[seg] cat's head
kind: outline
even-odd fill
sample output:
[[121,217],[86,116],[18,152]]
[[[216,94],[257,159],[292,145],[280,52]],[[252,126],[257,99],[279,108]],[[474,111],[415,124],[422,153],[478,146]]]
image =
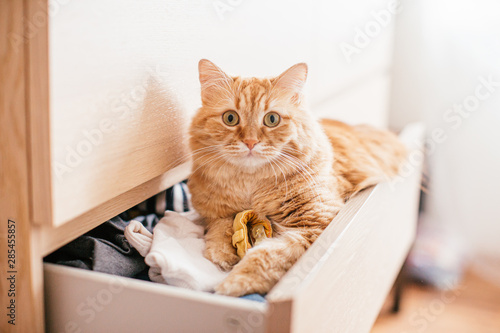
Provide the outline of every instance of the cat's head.
[[284,154],[295,155],[305,145],[309,144],[315,122],[302,105],[302,89],[307,77],[307,65],[303,63],[296,64],[277,77],[271,78],[252,78],[230,77],[218,67],[208,60],[200,60],[199,65],[199,75],[201,86],[202,106],[194,117],[190,130],[191,140],[190,144],[195,157],[209,155],[244,169],[254,170],[277,159],[284,158]]

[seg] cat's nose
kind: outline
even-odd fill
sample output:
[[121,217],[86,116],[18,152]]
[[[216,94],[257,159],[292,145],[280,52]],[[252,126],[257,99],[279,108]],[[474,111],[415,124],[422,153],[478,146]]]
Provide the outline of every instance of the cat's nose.
[[243,140],[243,143],[245,143],[247,147],[251,150],[259,141],[256,139],[247,139]]

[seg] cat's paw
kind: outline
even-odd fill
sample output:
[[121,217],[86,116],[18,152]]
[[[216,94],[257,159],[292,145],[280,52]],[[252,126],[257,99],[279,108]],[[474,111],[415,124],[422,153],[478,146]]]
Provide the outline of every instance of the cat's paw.
[[254,274],[249,274],[237,273],[231,272],[228,277],[217,286],[215,288],[216,293],[222,295],[237,297],[255,293],[264,294],[268,292],[270,288],[267,282],[260,278]]
[[204,252],[204,256],[215,264],[219,267],[224,271],[230,271],[234,265],[236,265],[240,260],[239,256],[235,252],[232,248],[228,249],[227,247],[207,247]]

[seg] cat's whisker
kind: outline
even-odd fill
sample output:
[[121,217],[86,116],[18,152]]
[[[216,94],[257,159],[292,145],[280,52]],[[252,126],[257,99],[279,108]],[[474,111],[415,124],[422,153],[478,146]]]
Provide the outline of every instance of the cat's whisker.
[[221,154],[213,158],[203,165],[201,166],[205,167],[202,172],[202,177],[205,177],[205,172],[208,168],[208,167],[213,165],[220,161],[224,156]]
[[168,164],[167,169],[169,169],[173,167],[178,163],[182,164],[186,162],[190,159],[196,155],[201,153],[205,150],[217,150],[217,148],[223,146],[219,144],[217,145],[213,145],[201,148],[194,151],[188,153],[187,155],[180,157],[173,161]]
[[[292,166],[299,171],[299,173],[304,179],[307,183],[309,187],[316,195],[321,204],[323,210],[326,208],[323,204],[321,193],[317,190],[320,186],[313,175],[309,172],[308,172],[306,168],[309,168],[312,172],[313,170],[303,162],[296,158],[297,162],[295,162],[290,158],[294,156],[288,156],[284,154],[279,154],[287,160],[282,160],[283,163],[288,161],[288,164]],[[300,164],[296,163],[299,162]]]
[[[192,171],[192,173],[196,172],[199,168],[204,166],[208,165],[211,161],[220,156],[221,155],[217,152],[208,152],[203,155],[199,157],[197,163],[201,164],[199,166],[199,167]],[[201,161],[202,157],[204,159]]]
[[283,155],[289,159],[292,159],[292,161],[295,161],[295,164],[299,164],[301,167],[302,168],[309,170],[312,173],[314,173],[314,171],[308,164],[294,156],[286,153],[282,153]]
[[309,155],[311,154],[306,154],[306,153],[294,148],[287,146],[285,146],[282,150],[285,152],[294,153],[298,153],[308,158],[312,157]]
[[[276,164],[276,165],[280,170],[283,176],[285,183],[285,199],[283,200],[287,200],[288,196],[288,185],[286,177],[286,173],[284,172],[278,164],[277,162]],[[276,162],[278,161],[274,161]],[[272,161],[271,162],[272,164]]]
[[303,171],[302,168],[291,162],[292,161],[284,160],[279,158],[275,160],[275,162],[279,163],[284,167],[290,167],[295,170],[297,170],[299,175],[305,180],[307,185],[311,190],[313,192],[317,195],[318,195],[318,193],[315,188],[315,184],[312,179],[311,180],[308,174],[304,175],[302,171]]
[[224,162],[219,168],[216,174],[215,179],[219,179],[219,176],[218,178],[220,170],[225,166],[228,161],[229,163],[229,159],[226,158]]
[[[286,151],[288,147],[284,147],[282,152],[278,153],[281,155],[283,155],[289,158],[291,158],[295,161],[300,164],[301,167],[306,168],[312,172],[314,172],[308,164],[295,156],[294,156]],[[288,149],[292,149],[301,154],[305,156],[305,157],[309,157],[310,156],[298,150],[291,148]]]
[[264,156],[265,159],[267,160],[273,171],[275,176],[275,187],[279,186],[278,185],[278,182],[276,170],[274,168],[272,164],[272,161],[268,158]]
[[278,163],[278,161],[276,160],[269,159],[269,162],[272,164],[276,165],[276,167],[280,170],[282,175],[283,175],[283,179],[285,183],[285,201],[288,197],[288,183],[286,178],[286,174],[283,170]]
[[[307,171],[307,169],[306,169],[308,166],[304,164],[299,164],[290,159],[290,157],[286,156],[282,156],[288,159],[286,161],[297,169],[298,169],[299,172],[305,179],[307,175],[307,179],[308,183],[313,183],[311,184],[315,186],[311,186],[310,184],[311,188],[318,196],[321,201],[320,193],[318,191],[319,184],[316,180],[315,176],[314,176],[310,173],[313,172],[310,168],[311,172]],[[300,160],[297,162],[301,162]]]
[[[319,198],[321,204],[323,203],[319,193],[316,191],[315,184],[312,179],[307,178],[302,172],[299,172],[303,169],[294,164],[290,161],[278,159],[276,159],[275,162],[280,162],[284,164],[286,166],[290,166],[294,169],[299,171],[298,174],[302,176],[304,180],[305,180],[308,187],[312,192],[316,194],[317,195],[315,196]],[[306,222],[302,222],[304,223],[303,227],[307,227],[305,223]]]
[[[204,163],[200,163],[200,165],[191,173],[193,174],[202,167],[207,167],[212,164],[212,163],[217,161],[219,159],[223,158],[224,156],[220,154],[216,153],[215,157],[210,157],[209,160]],[[203,176],[205,170],[202,173]]]
[[[309,170],[314,171],[310,168],[309,164],[312,158],[311,154],[308,154],[296,149],[289,147],[284,147],[281,153],[285,154],[293,159],[302,162],[300,163],[309,169]],[[304,156],[307,159],[304,161],[296,156],[294,156],[294,153],[298,153]]]

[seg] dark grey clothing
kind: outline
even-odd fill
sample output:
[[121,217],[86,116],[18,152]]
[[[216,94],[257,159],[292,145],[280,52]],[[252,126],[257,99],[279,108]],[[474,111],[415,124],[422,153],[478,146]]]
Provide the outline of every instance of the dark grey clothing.
[[125,227],[129,224],[120,217],[114,217],[85,234],[59,249],[45,258],[45,261],[75,267],[123,276],[132,277],[139,273],[146,268],[143,257],[129,244],[124,235]]

